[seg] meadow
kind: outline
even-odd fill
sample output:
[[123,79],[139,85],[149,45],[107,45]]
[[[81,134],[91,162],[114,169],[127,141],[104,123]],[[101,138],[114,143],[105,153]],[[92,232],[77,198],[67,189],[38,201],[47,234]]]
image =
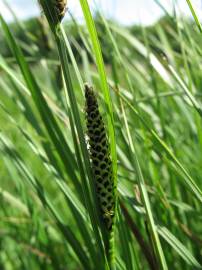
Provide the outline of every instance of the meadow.
[[[71,20],[62,20],[66,9],[66,0],[56,1],[40,0],[42,16],[21,22],[13,12],[13,23],[7,23],[1,13],[0,18],[0,216],[0,270],[40,269],[55,270],[103,269],[110,270],[168,270],[190,270],[202,268],[202,103],[202,28],[191,1],[187,1],[193,16],[193,20],[185,18],[174,12],[172,16],[164,10],[164,16],[153,25],[124,27],[117,22],[105,18],[99,10],[93,16],[86,0],[80,0],[85,23],[81,24],[71,14]],[[97,142],[97,134],[106,140]],[[98,187],[98,177],[101,181],[102,193]],[[105,208],[103,202],[107,202],[109,209]],[[109,184],[106,189],[104,180]],[[94,113],[99,115],[94,119]]]

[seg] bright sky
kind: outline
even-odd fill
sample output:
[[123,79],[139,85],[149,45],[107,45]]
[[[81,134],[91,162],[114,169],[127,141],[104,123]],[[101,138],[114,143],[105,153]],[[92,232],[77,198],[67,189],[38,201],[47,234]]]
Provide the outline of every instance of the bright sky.
[[[92,0],[87,0],[91,5],[92,10],[96,9],[96,5],[99,6],[106,16],[111,17],[117,19],[121,23],[128,25],[134,23],[142,23],[147,25],[152,23],[158,19],[163,13],[159,6],[155,2],[155,0]],[[28,18],[28,17],[36,15],[40,12],[37,4],[37,0],[5,0],[0,0],[0,11],[7,21],[12,20],[12,16],[4,4],[4,1],[8,1],[6,2],[9,3],[13,10],[20,19]],[[171,13],[172,11],[173,2],[177,3],[177,5],[179,12],[190,16],[190,12],[187,5],[186,0],[158,0],[166,10]],[[77,18],[82,20],[83,17],[79,3],[79,0],[68,0],[68,8]],[[202,14],[202,0],[192,0],[194,5],[198,12],[198,14]],[[198,17],[202,17],[202,15]]]

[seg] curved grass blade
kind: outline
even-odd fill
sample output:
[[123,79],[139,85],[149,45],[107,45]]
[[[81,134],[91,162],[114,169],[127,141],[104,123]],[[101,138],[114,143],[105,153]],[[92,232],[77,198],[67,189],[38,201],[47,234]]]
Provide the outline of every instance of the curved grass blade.
[[[30,91],[36,106],[39,112],[44,124],[51,139],[54,145],[57,150],[65,169],[68,175],[70,173],[72,179],[76,180],[72,182],[78,187],[80,184],[77,176],[74,169],[77,165],[75,158],[64,137],[63,133],[59,127],[57,122],[45,100],[37,83],[32,73],[31,72],[19,46],[16,43],[6,23],[1,15],[0,16],[1,23],[7,40],[7,41],[13,53],[14,54],[19,65],[24,78]],[[68,168],[66,167],[68,163]]]
[[187,3],[189,7],[195,21],[198,28],[201,33],[202,33],[202,27],[199,19],[197,15],[191,0],[186,0]]
[[72,247],[78,259],[84,267],[86,269],[90,269],[89,261],[88,260],[85,252],[82,248],[79,242],[76,238],[70,227],[66,224],[64,224],[62,219],[50,200],[42,186],[38,180],[29,170],[23,161],[20,156],[15,150],[12,145],[10,141],[7,139],[1,134],[0,133],[1,150],[4,154],[8,156],[13,162],[13,166],[17,169],[18,173],[23,176],[24,179],[33,187],[41,202],[45,209],[47,208],[54,218],[58,227],[67,241]]
[[170,158],[179,169],[185,177],[184,180],[186,184],[193,193],[197,199],[201,202],[202,202],[202,192],[201,190],[187,171],[177,158],[172,152],[170,148],[167,145],[158,135],[155,131],[148,126],[146,122],[141,116],[139,113],[134,107],[122,94],[118,93],[117,93],[121,98],[128,106],[139,119],[145,127],[151,134],[162,147],[168,155]]
[[162,238],[166,240],[165,241],[169,243],[169,244],[183,259],[184,260],[191,266],[193,267],[200,268],[201,270],[202,266],[199,263],[185,246],[165,227],[162,227],[158,226],[158,231]]
[[[82,184],[83,191],[86,197],[86,205],[90,218],[97,244],[99,249],[100,261],[99,268],[106,267],[108,270],[108,264],[106,260],[105,252],[99,229],[100,227],[102,232],[104,231],[101,224],[99,215],[97,202],[95,196],[95,184],[93,178],[88,154],[87,147],[81,122],[77,101],[75,95],[71,77],[70,72],[68,54],[68,50],[66,46],[66,43],[59,24],[56,25],[53,17],[54,15],[54,7],[49,2],[45,0],[40,1],[52,31],[55,37],[56,43],[57,45],[64,77],[65,89],[65,93],[66,97],[69,97],[70,108],[72,113],[72,118],[74,122],[78,136],[77,137],[81,151],[83,159],[83,163],[85,167],[85,170],[88,176],[89,182],[87,182],[86,176],[83,180],[83,186]],[[67,106],[68,106],[68,101],[66,98]],[[105,236],[104,232],[102,236]],[[101,265],[105,263],[105,266]]]
[[[107,83],[107,79],[101,49],[99,42],[95,25],[94,21],[92,17],[88,3],[86,0],[80,0],[80,4],[84,15],[90,36],[97,65],[100,81],[101,88],[103,92],[104,98],[106,104],[108,129],[109,133],[110,147],[112,158],[113,172],[114,176],[115,186],[117,186],[117,165],[116,144],[114,126],[113,112],[112,105],[109,88]],[[114,227],[111,234],[110,249],[110,263],[111,269],[115,269],[115,253],[114,240],[115,242],[114,235]],[[115,214],[116,216],[116,211],[117,205],[115,206]],[[117,204],[117,200],[116,199],[116,203]],[[117,191],[114,192],[117,193]]]

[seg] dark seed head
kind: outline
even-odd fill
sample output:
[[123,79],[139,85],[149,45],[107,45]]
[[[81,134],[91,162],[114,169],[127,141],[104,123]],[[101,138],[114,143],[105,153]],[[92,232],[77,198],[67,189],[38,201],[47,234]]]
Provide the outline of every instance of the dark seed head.
[[113,189],[114,185],[112,174],[112,166],[107,136],[103,120],[100,114],[97,99],[92,87],[85,85],[86,111],[87,128],[87,132],[89,139],[88,141],[89,145],[89,152],[91,159],[92,170],[94,175],[95,182],[99,204],[103,219],[105,223],[108,230],[112,228],[114,213],[113,215],[114,207],[114,193]]

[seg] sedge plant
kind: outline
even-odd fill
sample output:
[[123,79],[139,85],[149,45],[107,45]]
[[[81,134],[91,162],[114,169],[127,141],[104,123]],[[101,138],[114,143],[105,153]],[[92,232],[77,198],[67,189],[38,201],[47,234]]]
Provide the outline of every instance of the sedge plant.
[[[193,23],[177,15],[166,12],[166,16],[151,27],[123,27],[112,21],[105,19],[100,10],[93,17],[87,0],[81,0],[80,4],[86,24],[81,24],[71,15],[71,21],[65,22],[64,17],[68,10],[68,0],[39,0],[43,18],[42,45],[39,36],[40,24],[30,30],[31,23],[20,22],[10,6],[15,22],[8,25],[1,14],[0,85],[0,119],[1,123],[0,142],[0,198],[2,206],[0,212],[0,268],[8,270],[17,269],[115,269],[119,270],[164,269],[201,269],[201,172],[200,167],[201,161],[202,140],[200,74],[201,39],[200,26],[192,1],[187,1],[199,29],[193,27]],[[51,44],[44,54],[45,41]]]

